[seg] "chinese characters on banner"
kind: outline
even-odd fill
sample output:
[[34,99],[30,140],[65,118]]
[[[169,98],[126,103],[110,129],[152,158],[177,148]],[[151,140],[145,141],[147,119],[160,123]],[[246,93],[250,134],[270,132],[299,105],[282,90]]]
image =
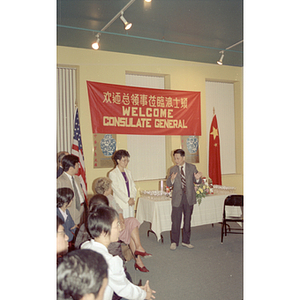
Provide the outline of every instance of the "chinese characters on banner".
[[143,88],[109,84],[87,81],[87,85],[90,107],[93,133],[126,134],[155,135],[184,135],[201,136],[201,129],[200,92],[179,91],[158,89]]

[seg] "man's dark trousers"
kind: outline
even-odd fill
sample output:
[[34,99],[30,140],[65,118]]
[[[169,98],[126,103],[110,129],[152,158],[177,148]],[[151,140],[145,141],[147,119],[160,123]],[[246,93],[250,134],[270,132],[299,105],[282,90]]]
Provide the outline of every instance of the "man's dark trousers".
[[182,216],[183,212],[184,220],[182,234],[182,243],[189,244],[190,244],[191,227],[190,222],[191,224],[191,218],[193,211],[194,205],[189,205],[186,197],[186,193],[183,192],[181,202],[179,207],[176,207],[172,206],[172,211],[171,218],[172,222],[171,237],[171,243],[176,243],[177,247],[178,246],[180,237],[180,231]]

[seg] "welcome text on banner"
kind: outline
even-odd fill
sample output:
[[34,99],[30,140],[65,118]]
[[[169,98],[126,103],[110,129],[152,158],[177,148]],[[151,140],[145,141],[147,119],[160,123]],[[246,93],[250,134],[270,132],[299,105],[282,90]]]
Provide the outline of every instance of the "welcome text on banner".
[[129,134],[152,135],[201,135],[201,113],[200,92],[179,91],[173,90],[155,89],[116,85],[87,81],[87,85],[90,107],[93,133]]

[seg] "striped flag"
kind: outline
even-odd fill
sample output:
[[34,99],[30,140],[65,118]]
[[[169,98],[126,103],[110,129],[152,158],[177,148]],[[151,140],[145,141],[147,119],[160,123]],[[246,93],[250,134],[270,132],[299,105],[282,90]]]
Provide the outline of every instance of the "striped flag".
[[75,174],[79,176],[81,185],[85,196],[85,200],[87,203],[87,186],[85,170],[84,159],[83,150],[82,145],[80,128],[78,112],[78,107],[76,110],[74,125],[75,124],[74,128],[74,132],[72,148],[71,154],[75,155],[75,156],[79,157],[79,170],[77,174]]

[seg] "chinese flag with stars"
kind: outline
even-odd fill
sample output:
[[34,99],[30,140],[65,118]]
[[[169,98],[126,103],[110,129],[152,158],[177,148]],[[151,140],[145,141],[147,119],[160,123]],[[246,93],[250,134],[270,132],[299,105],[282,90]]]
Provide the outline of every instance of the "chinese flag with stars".
[[221,171],[220,150],[220,142],[219,133],[216,115],[214,115],[212,121],[210,129],[209,146],[209,176],[212,180],[213,184],[220,185],[222,185]]

